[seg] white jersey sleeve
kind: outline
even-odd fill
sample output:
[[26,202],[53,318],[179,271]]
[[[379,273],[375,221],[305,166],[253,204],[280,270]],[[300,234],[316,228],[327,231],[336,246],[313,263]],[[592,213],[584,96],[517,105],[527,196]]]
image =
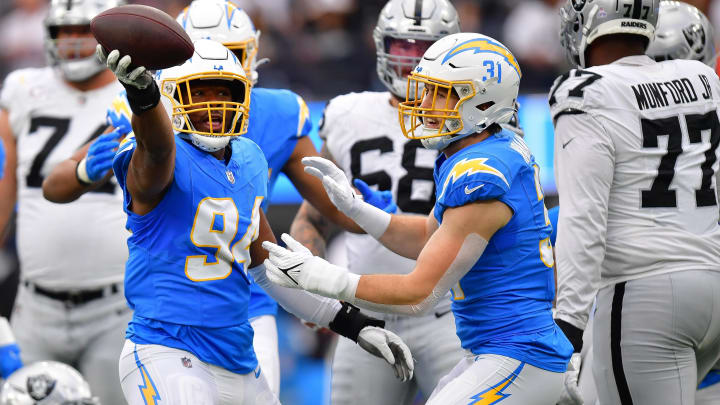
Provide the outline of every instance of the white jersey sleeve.
[[720,103],[720,82],[713,70],[696,61],[675,60],[658,63],[645,56],[634,56],[621,59],[611,64],[583,70],[573,70],[559,78],[551,90],[549,101],[556,130],[555,148],[556,176],[560,198],[560,210],[556,251],[558,266],[558,316],[578,327],[584,327],[591,302],[597,288],[643,277],[677,271],[705,269],[720,271],[720,232],[715,178],[718,170],[717,148],[720,143],[720,125],[717,108]]
[[599,123],[590,116],[568,114],[557,118],[555,133],[555,172],[561,208],[558,220],[558,235],[555,247],[558,284],[556,317],[584,330],[589,311],[600,284],[600,269],[605,253],[606,228],[608,209],[608,198],[613,179],[614,149],[611,139]]

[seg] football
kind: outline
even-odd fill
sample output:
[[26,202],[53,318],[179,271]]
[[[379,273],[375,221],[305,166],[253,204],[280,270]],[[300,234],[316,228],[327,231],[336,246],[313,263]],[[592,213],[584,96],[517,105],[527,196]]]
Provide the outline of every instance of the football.
[[121,55],[131,55],[133,66],[143,66],[151,70],[163,69],[181,64],[191,57],[194,51],[194,47],[190,38],[181,26],[165,12],[149,6],[141,5],[125,5],[106,10],[92,19],[91,24],[91,31],[98,42],[107,52],[117,49]]

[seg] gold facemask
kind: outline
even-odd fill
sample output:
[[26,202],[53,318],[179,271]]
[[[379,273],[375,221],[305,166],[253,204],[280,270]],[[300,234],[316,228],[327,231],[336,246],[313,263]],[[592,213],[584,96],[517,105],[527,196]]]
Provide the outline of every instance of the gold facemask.
[[[213,71],[193,74],[173,79],[164,80],[161,87],[161,93],[172,101],[171,123],[174,130],[178,132],[189,133],[210,136],[238,136],[247,132],[250,98],[251,83],[248,79],[235,73],[220,71]],[[236,85],[235,88],[229,85],[233,101],[213,101],[193,102],[192,97],[193,80],[224,80]],[[189,114],[206,111],[210,124],[210,132],[197,130],[190,120]],[[220,131],[216,131],[212,128],[217,119],[221,121]],[[237,81],[241,81],[242,85],[238,85]]]
[[[412,139],[421,139],[452,135],[462,130],[463,126],[459,110],[459,106],[465,101],[475,96],[475,91],[471,81],[449,81],[433,78],[413,72],[408,77],[406,100],[399,104],[399,118],[401,129],[405,137]],[[423,124],[424,120],[430,118],[440,120],[438,129],[428,129]],[[454,89],[461,88],[463,95],[452,107],[449,103],[458,98]],[[421,94],[421,96],[411,100],[411,95]],[[426,98],[430,100],[429,104],[424,102]]]

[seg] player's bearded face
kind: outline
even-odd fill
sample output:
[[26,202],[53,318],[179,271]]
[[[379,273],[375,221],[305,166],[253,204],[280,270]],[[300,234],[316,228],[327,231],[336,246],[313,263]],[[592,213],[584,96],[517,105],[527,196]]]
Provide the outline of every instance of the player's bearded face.
[[396,74],[400,77],[407,77],[415,66],[417,62],[423,55],[433,42],[420,40],[408,39],[386,38],[385,47],[389,55],[388,60],[389,65],[394,69]]
[[190,94],[189,103],[192,105],[187,109],[189,118],[192,124],[196,130],[203,132],[219,134],[228,132],[233,122],[234,115],[234,111],[225,110],[223,102],[229,102],[233,101],[232,93],[229,87],[220,81],[209,81],[193,80],[190,85],[189,96]]
[[81,59],[90,57],[94,54],[97,43],[92,34],[88,25],[81,26],[59,26],[57,32],[56,41],[59,58],[65,60]]
[[441,117],[453,115],[446,110],[453,110],[459,101],[459,97],[452,87],[447,87],[426,83],[424,87],[422,101],[420,107],[427,116],[423,116],[423,124],[426,128],[433,129],[438,129],[445,121]]

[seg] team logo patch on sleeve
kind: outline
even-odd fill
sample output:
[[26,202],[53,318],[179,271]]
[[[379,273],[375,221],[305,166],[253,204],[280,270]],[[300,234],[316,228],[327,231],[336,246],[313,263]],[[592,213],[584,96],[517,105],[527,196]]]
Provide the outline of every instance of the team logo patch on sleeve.
[[443,186],[442,191],[438,197],[439,198],[443,196],[449,184],[455,182],[463,176],[470,176],[479,173],[485,173],[497,176],[498,177],[503,180],[503,182],[509,186],[509,184],[503,173],[496,169],[486,163],[489,158],[474,158],[472,159],[463,159],[455,164],[447,177]]

